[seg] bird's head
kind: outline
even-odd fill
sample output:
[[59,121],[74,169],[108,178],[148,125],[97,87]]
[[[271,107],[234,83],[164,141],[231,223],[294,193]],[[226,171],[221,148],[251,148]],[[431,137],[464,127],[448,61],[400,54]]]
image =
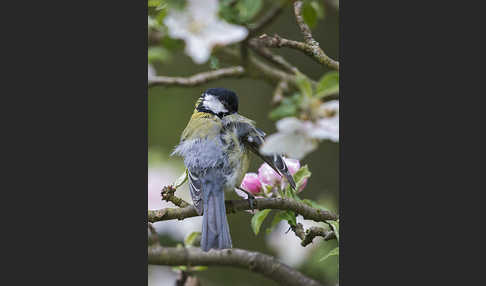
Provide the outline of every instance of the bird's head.
[[205,91],[198,100],[196,104],[196,110],[200,112],[204,112],[209,113],[216,115],[221,118],[227,115],[235,113],[238,111],[238,97],[234,92],[224,88],[210,88]]

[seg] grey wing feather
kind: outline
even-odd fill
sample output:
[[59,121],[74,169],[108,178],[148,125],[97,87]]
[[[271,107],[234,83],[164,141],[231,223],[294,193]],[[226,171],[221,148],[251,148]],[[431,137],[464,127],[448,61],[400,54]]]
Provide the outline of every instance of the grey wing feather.
[[189,187],[192,200],[195,207],[199,215],[201,215],[203,211],[202,198],[201,186],[201,182],[199,178],[194,174],[190,171],[188,169],[189,179]]

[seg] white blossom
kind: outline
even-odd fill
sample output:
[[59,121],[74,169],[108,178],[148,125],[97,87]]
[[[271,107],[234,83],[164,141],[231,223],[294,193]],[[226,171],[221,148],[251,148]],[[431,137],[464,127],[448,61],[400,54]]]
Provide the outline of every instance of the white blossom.
[[320,107],[320,112],[328,116],[317,121],[314,129],[313,127],[310,133],[311,137],[321,139],[328,139],[334,142],[339,142],[339,102],[336,100],[324,103]]
[[170,37],[184,40],[186,44],[185,51],[196,63],[201,64],[207,61],[210,56],[212,48],[217,45],[225,45],[241,41],[247,36],[248,30],[244,27],[231,24],[223,21],[218,18],[218,0],[188,0],[187,5],[183,11],[172,9],[163,21],[168,28]]
[[294,117],[289,117],[279,120],[276,124],[278,132],[268,136],[260,151],[264,154],[271,154],[275,153],[286,154],[291,157],[300,160],[307,154],[311,152],[317,148],[319,140],[323,140],[327,139],[335,142],[339,142],[339,102],[335,100],[323,104],[319,107],[319,111],[323,116],[315,122],[301,120]]
[[[286,220],[282,220],[270,234],[266,236],[266,242],[269,247],[276,252],[277,258],[287,264],[293,267],[298,267],[317,249],[319,244],[317,241],[322,240],[322,237],[315,238],[314,242],[306,247],[301,247],[301,240],[292,231],[288,231],[290,226]],[[299,215],[296,219],[298,223],[302,223],[304,230],[314,226],[323,227],[322,223],[312,221],[303,219],[303,217]]]

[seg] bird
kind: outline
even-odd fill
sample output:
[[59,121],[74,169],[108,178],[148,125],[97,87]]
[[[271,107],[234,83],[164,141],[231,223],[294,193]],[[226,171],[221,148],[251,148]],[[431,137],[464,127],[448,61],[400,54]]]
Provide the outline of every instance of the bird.
[[209,88],[202,93],[195,103],[195,108],[189,121],[181,136],[180,142],[175,148],[171,155],[182,157],[188,174],[189,187],[192,200],[198,214],[203,216],[201,242],[201,250],[206,251],[213,249],[221,249],[232,248],[232,242],[226,214],[225,201],[225,192],[233,192],[240,184],[249,167],[250,159],[249,153],[254,153],[288,181],[290,186],[295,189],[295,183],[281,154],[264,155],[259,152],[259,148],[263,143],[266,134],[260,129],[255,126],[255,122],[243,116],[238,113],[238,98],[235,92],[224,88]]

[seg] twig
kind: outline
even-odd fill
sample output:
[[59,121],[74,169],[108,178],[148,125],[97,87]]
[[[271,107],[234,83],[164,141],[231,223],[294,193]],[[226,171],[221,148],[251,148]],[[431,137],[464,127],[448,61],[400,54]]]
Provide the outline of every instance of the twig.
[[251,39],[249,42],[250,47],[258,54],[263,57],[272,62],[278,65],[288,71],[292,73],[297,74],[299,71],[296,67],[292,65],[286,60],[281,56],[273,54],[267,49],[263,46],[260,43],[257,39]]
[[302,240],[301,245],[304,247],[312,243],[313,239],[317,236],[321,236],[327,241],[333,239],[337,238],[336,237],[333,231],[329,230],[325,230],[324,228],[320,227],[311,227],[305,231],[302,224],[298,222],[296,226],[291,226],[291,228],[296,235],[298,237]]
[[302,14],[302,9],[303,1],[294,1],[294,12],[296,19],[298,25],[304,38],[304,42],[308,45],[312,56],[319,62],[328,66],[336,70],[339,70],[339,63],[328,57],[320,47],[318,42],[314,39],[312,35],[311,30],[304,20]]
[[148,248],[148,263],[158,265],[169,265],[173,266],[184,265],[202,265],[209,266],[213,265],[224,266],[230,266],[245,269],[259,273],[277,282],[281,285],[321,285],[320,283],[303,275],[303,274],[288,266],[278,261],[273,257],[257,252],[252,252],[237,248],[220,250],[212,250],[205,252],[198,248],[168,248],[156,246]]
[[284,92],[288,91],[288,85],[286,81],[280,81],[275,88],[272,100],[272,104],[274,104],[274,105],[279,103],[283,100],[283,96]]
[[310,27],[305,23],[302,13],[302,8],[303,2],[301,1],[294,1],[293,6],[294,4],[294,12],[296,19],[298,25],[304,38],[305,43],[311,45],[315,45],[319,46],[318,42],[314,40]]
[[[253,56],[249,55],[248,59],[249,66],[246,71],[246,75],[252,78],[258,79],[262,79],[272,84],[276,84],[282,80],[289,82],[294,87],[298,88],[296,76],[285,72],[277,68],[268,65],[257,59]],[[226,47],[219,50],[223,56],[227,56],[232,60],[237,62],[241,62],[241,55],[236,50]]]
[[162,199],[168,202],[170,202],[169,201],[173,203],[177,206],[182,208],[185,207],[190,206],[190,204],[182,199],[183,198],[176,197],[174,193],[175,193],[176,189],[170,185],[162,188],[161,195]]
[[214,80],[227,77],[237,77],[242,75],[245,71],[243,67],[239,66],[224,68],[206,72],[196,74],[192,76],[188,77],[173,77],[161,76],[149,77],[148,82],[149,87],[158,85],[171,86],[194,86],[202,84]]
[[324,238],[326,241],[337,238],[336,237],[334,231],[328,230],[323,229],[325,228],[317,227],[312,227],[308,229],[307,230],[303,239],[302,240],[301,245],[305,247],[306,246],[311,243],[316,236],[320,236]]
[[258,34],[271,23],[275,20],[277,16],[281,14],[285,5],[283,2],[271,8],[263,17],[259,19],[256,23],[249,25],[249,33],[247,38],[251,38]]
[[285,47],[294,49],[299,50],[310,56],[315,59],[320,63],[328,66],[336,70],[339,70],[339,62],[335,61],[326,55],[319,46],[313,46],[302,42],[290,40],[280,37],[279,35],[269,36],[266,34],[262,34],[258,39],[261,43],[268,47],[276,48]]
[[296,234],[296,236],[303,240],[305,239],[305,231],[302,224],[298,222],[296,226],[291,226],[292,231]]
[[[254,200],[254,208],[260,210],[267,209],[290,210],[301,215],[306,219],[310,219],[316,221],[337,220],[338,216],[330,212],[314,208],[298,201],[285,198],[258,198]],[[199,216],[194,206],[192,205],[182,208],[166,208],[158,210],[148,210],[148,221],[153,222],[169,220],[175,219],[182,220],[186,218]],[[230,200],[225,201],[227,213],[234,213],[240,211],[251,209],[247,200]]]

